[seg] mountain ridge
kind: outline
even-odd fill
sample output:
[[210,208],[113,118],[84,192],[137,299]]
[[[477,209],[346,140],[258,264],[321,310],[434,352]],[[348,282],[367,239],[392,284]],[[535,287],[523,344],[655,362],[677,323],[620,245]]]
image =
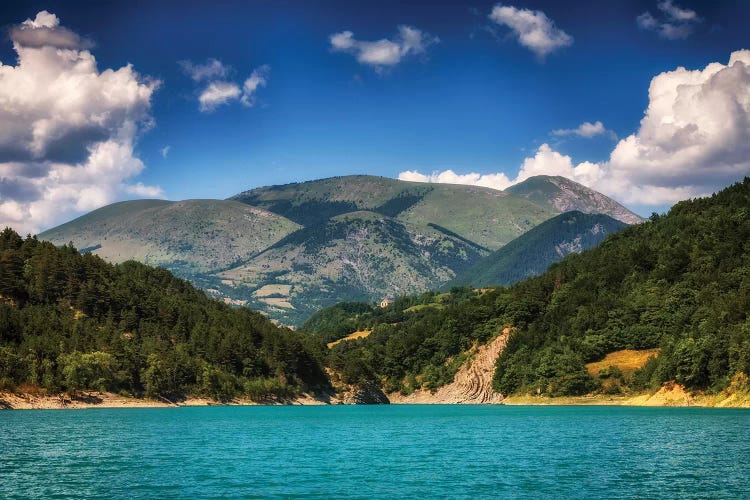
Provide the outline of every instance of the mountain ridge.
[[[39,235],[59,245],[70,243],[114,262],[132,259],[166,268],[204,289],[208,294],[232,304],[251,306],[288,325],[301,324],[315,309],[348,299],[375,301],[439,287],[493,251],[498,250],[532,228],[559,214],[556,208],[515,194],[477,186],[417,183],[360,174],[258,188],[242,192],[226,200],[139,200],[106,206]],[[377,273],[378,266],[390,271]]]

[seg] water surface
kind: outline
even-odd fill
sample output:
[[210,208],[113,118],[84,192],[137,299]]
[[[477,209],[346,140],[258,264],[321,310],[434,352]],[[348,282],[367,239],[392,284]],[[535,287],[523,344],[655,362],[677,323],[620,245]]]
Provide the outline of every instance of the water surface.
[[0,498],[105,496],[110,498],[261,497],[329,497],[572,498],[750,498],[750,410],[676,408],[457,406],[350,406],[296,407],[197,407],[193,408],[0,411]]

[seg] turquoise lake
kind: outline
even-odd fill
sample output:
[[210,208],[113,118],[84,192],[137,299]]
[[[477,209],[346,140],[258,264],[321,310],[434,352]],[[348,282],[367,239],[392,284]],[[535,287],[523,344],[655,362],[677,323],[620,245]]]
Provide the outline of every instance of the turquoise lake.
[[726,409],[592,407],[466,406],[345,406],[293,407],[206,407],[163,409],[103,409],[0,412],[0,497],[204,498],[208,497],[397,498],[750,498],[750,411]]

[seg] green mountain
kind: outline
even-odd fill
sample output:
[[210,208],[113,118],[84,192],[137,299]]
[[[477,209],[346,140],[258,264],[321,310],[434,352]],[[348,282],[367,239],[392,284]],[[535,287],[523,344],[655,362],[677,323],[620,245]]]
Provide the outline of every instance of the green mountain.
[[490,250],[499,248],[532,227],[559,212],[505,192],[476,186],[416,183],[381,177],[356,175],[254,189],[237,195],[232,199],[271,211],[308,227],[322,223],[335,216],[356,211],[370,211],[420,228],[431,227],[452,236],[457,235]]
[[[510,287],[476,290],[455,287],[450,293],[402,297],[388,307],[366,309],[351,307],[317,315],[316,324],[332,331],[332,320],[351,329],[372,332],[365,338],[340,343],[331,350],[330,366],[342,371],[349,380],[367,380],[384,384],[386,391],[409,392],[419,388],[435,389],[451,381],[465,353],[478,344],[485,344],[505,330],[511,334],[497,361],[493,387],[502,394],[531,393],[555,396],[580,394],[600,390],[627,391],[658,387],[673,380],[692,390],[720,391],[731,384],[744,384],[750,371],[750,183],[748,179],[707,198],[678,202],[666,216],[653,216],[649,222],[631,226],[607,237],[599,246],[579,254],[570,255],[538,277],[522,281]],[[626,349],[659,353],[629,376],[614,368],[591,375],[585,365]]]
[[248,262],[217,274],[222,280],[221,290],[234,286],[234,292],[243,289],[250,294],[242,298],[250,304],[264,304],[265,310],[286,323],[298,323],[322,307],[328,306],[342,299],[368,301],[414,293],[437,287],[487,253],[480,247],[429,228],[418,228],[372,212],[358,211],[335,216],[324,223],[301,229],[291,234]]
[[643,219],[620,204],[602,194],[561,176],[540,176],[531,177],[524,181],[506,189],[507,192],[523,197],[540,205],[559,212],[566,212],[575,210],[593,214],[598,213],[608,215],[627,224],[635,224],[643,221]]
[[500,249],[487,256],[449,282],[443,287],[447,289],[456,286],[466,286],[481,287],[507,285],[541,274],[553,263],[572,253],[578,253],[598,245],[606,236],[623,228],[626,224],[604,214],[585,214],[579,211],[571,211],[557,216],[538,225]]
[[211,299],[188,283],[165,270],[130,261],[115,266],[89,253],[82,254],[70,246],[57,247],[33,238],[22,239],[9,228],[0,233],[0,391],[19,389],[28,392],[37,388],[52,394],[62,391],[99,390],[139,396],[178,398],[189,395],[225,399],[242,396],[261,401],[271,398],[290,398],[302,391],[326,389],[328,381],[322,365],[324,344],[311,337],[277,327],[264,316],[245,308],[235,308]]
[[137,200],[117,203],[101,208],[67,223],[39,234],[39,238],[61,245],[72,241],[77,248],[93,252],[111,262],[117,263],[132,259],[151,265],[159,265],[180,273],[185,277],[227,268],[238,262],[244,262],[297,229],[298,225],[278,215],[234,201],[210,200],[190,200],[175,202],[160,200]]
[[227,303],[250,306],[285,324],[299,325],[317,309],[345,300],[375,301],[437,288],[530,229],[558,214],[557,209],[511,193],[475,186],[415,183],[374,176],[350,176],[254,189],[227,200],[191,200],[180,202],[145,200],[113,204],[41,234],[41,238],[59,245],[69,243],[116,263],[131,259],[167,268]]

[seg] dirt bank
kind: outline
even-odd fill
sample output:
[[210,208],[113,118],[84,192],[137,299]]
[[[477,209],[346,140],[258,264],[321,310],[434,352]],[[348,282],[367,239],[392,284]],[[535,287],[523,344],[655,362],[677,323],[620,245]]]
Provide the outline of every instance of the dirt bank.
[[510,329],[506,328],[501,334],[487,344],[477,348],[476,353],[467,360],[459,369],[454,377],[453,382],[440,388],[434,393],[424,390],[419,390],[405,396],[398,393],[389,394],[388,398],[392,404],[500,404],[503,400],[503,396],[492,389],[492,381],[496,360],[506,345],[510,334]]

